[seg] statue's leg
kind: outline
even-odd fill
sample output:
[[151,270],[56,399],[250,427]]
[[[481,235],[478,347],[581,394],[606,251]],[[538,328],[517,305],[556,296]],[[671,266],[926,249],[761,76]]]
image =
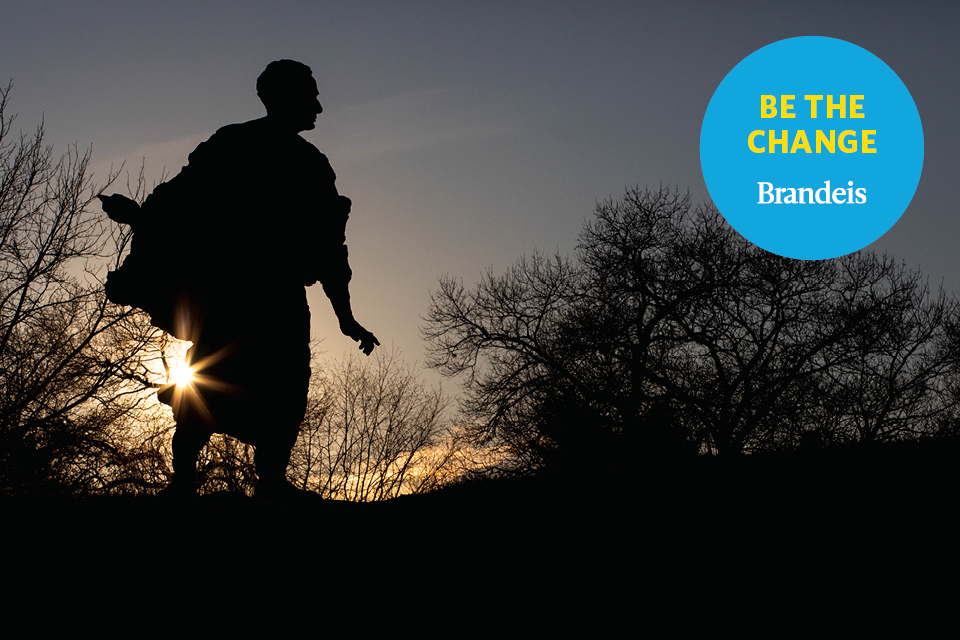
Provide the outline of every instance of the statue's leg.
[[276,447],[272,447],[264,443],[256,448],[255,458],[258,478],[257,492],[268,491],[282,485],[286,482],[285,474],[287,465],[289,461],[289,450],[285,455]]
[[301,416],[292,427],[289,422],[269,435],[262,438],[256,447],[255,458],[258,478],[257,491],[260,494],[287,490],[293,487],[286,481],[286,472],[292,451],[297,439]]
[[274,333],[269,350],[261,349],[262,339],[254,342],[250,355],[253,372],[272,371],[269,379],[259,379],[256,389],[262,399],[263,422],[264,429],[257,438],[255,458],[258,478],[257,494],[264,497],[292,495],[299,493],[294,485],[286,480],[286,471],[306,410],[310,371],[310,315],[304,287],[298,285],[276,291],[269,319],[264,319],[263,323],[271,322],[282,328]]
[[172,440],[174,478],[167,490],[173,493],[191,495],[196,494],[196,468],[198,455],[209,439],[211,434],[208,429],[201,425],[195,424],[188,420],[179,421]]
[[269,418],[263,422],[272,423],[272,427],[263,431],[256,445],[255,459],[258,477],[257,495],[284,494],[297,491],[296,487],[287,481],[286,473],[292,451],[296,443],[307,406],[308,387],[310,375],[310,357],[309,344],[305,341],[300,345],[296,345],[286,355],[278,349],[271,367],[279,373],[274,377],[279,383],[265,395],[272,399],[264,409]]

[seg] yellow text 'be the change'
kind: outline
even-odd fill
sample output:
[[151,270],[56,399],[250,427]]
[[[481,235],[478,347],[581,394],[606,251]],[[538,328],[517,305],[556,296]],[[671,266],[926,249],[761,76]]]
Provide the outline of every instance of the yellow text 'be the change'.
[[[752,131],[748,136],[748,148],[755,153],[788,153],[796,153],[800,151],[807,153],[834,153],[838,150],[843,153],[876,153],[875,139],[876,130],[843,130],[838,133],[836,129],[815,131],[813,146],[804,128],[791,133],[788,129],[781,129],[779,137],[774,129]],[[803,95],[803,100],[807,101],[811,120],[825,115],[827,119],[861,119],[865,117],[863,110],[864,95],[836,96],[834,95]],[[791,119],[796,117],[794,100],[796,95],[779,95],[779,109],[776,95],[761,95],[760,106],[761,118],[772,118]]]

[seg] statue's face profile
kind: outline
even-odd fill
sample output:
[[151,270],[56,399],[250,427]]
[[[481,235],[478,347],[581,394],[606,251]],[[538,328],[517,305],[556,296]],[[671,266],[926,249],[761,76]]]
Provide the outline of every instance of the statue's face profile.
[[311,76],[303,76],[302,79],[298,79],[289,83],[281,95],[275,96],[268,109],[268,115],[299,132],[314,129],[317,117],[322,112],[316,80]]

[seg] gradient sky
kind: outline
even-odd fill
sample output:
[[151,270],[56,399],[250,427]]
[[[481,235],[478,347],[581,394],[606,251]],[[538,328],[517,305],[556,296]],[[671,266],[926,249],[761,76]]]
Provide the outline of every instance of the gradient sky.
[[[488,267],[499,273],[533,248],[571,254],[579,231],[599,200],[622,195],[626,187],[667,184],[690,190],[695,200],[708,199],[698,159],[701,122],[714,89],[740,60],[765,45],[791,36],[816,35],[845,39],[879,56],[900,76],[916,102],[925,132],[925,162],[917,194],[899,222],[870,248],[891,254],[960,292],[960,258],[954,248],[960,232],[957,200],[960,145],[957,120],[960,2],[696,2],[656,2],[42,2],[5,2],[0,23],[0,81],[14,80],[10,107],[26,132],[44,118],[48,141],[60,152],[69,144],[93,145],[95,180],[102,183],[111,166],[136,169],[145,158],[149,183],[177,173],[192,149],[221,126],[265,115],[255,91],[256,78],[269,61],[288,57],[312,66],[324,109],[315,130],[301,134],[327,155],[338,175],[338,189],[354,202],[347,237],[354,277],[351,287],[355,316],[387,345],[395,344],[409,363],[425,358],[418,330],[438,277],[449,273],[473,284]],[[334,315],[318,286],[309,289],[314,331],[331,357],[356,347],[338,332]]]

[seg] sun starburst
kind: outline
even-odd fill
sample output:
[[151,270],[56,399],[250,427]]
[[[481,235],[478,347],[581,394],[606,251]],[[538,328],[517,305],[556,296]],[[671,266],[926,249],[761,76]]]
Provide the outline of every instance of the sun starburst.
[[195,374],[194,369],[185,362],[181,362],[170,369],[169,376],[169,382],[176,384],[179,387],[183,387],[191,385],[195,379]]

